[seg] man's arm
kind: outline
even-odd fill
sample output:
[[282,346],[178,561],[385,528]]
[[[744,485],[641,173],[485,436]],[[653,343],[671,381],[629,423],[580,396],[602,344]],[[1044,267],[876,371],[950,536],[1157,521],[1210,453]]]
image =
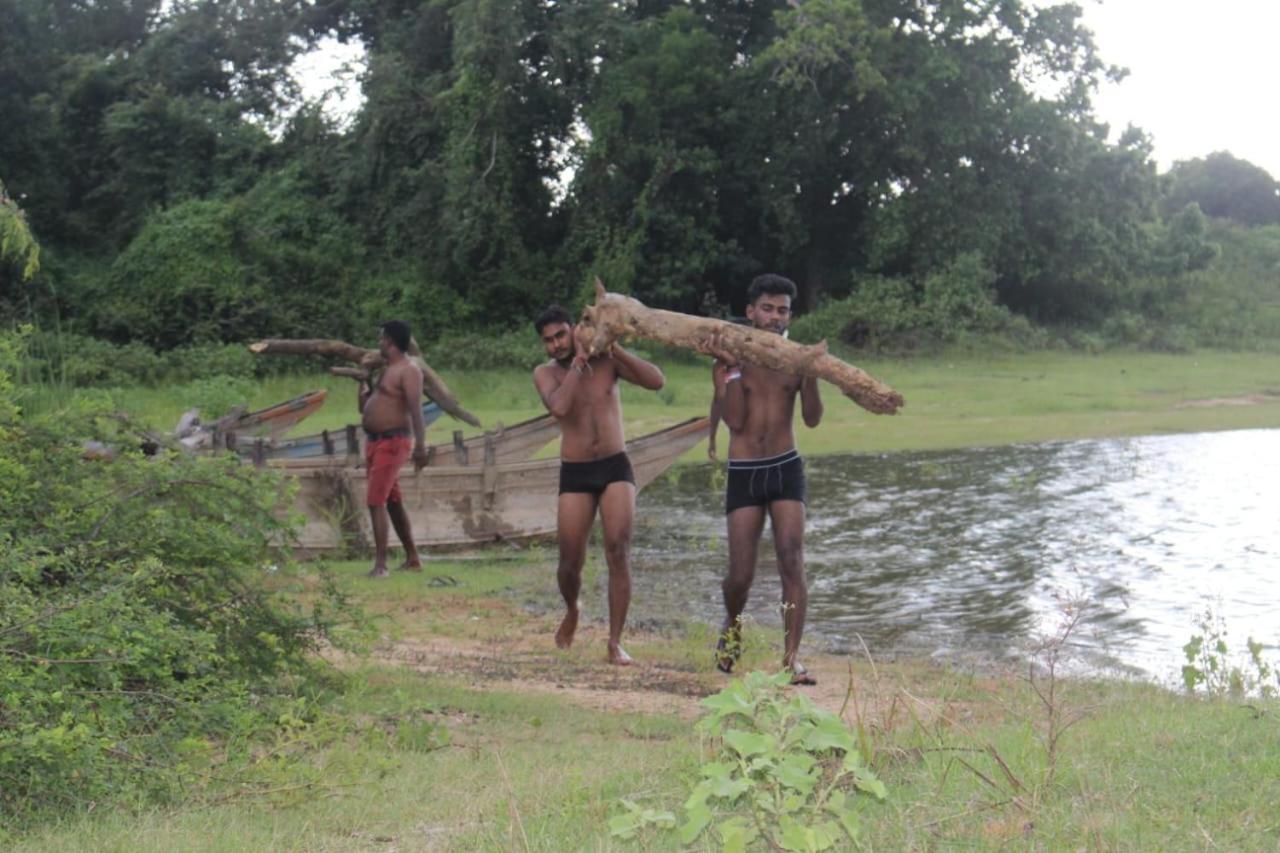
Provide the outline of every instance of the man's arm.
[[419,470],[427,464],[428,452],[425,441],[425,425],[422,413],[421,395],[422,389],[422,372],[417,366],[411,364],[411,369],[403,371],[402,378],[404,399],[409,409],[409,415],[414,437],[413,461]]
[[708,458],[714,461],[717,460],[716,445],[718,428],[721,420],[721,414],[723,390],[722,384],[719,380],[716,368],[717,362],[713,362],[712,368],[713,388],[713,394],[709,412]]
[[358,381],[357,390],[357,402],[358,412],[362,414],[365,407],[373,391],[371,378],[367,376],[365,378]]
[[814,377],[805,376],[802,380],[800,393],[803,419],[807,427],[814,428],[820,424],[824,412],[824,408],[819,391],[818,380]]
[[717,335],[709,342],[708,351],[716,360],[713,365],[713,376],[716,386],[716,398],[720,406],[720,415],[731,433],[741,431],[745,425],[746,417],[745,392],[742,387],[741,376],[741,367],[735,358],[721,347]]
[[574,393],[586,368],[587,359],[580,355],[574,358],[563,380],[557,380],[549,365],[544,365],[535,369],[533,377],[535,386],[547,410],[556,418],[563,418],[572,410]]
[[655,391],[663,387],[665,378],[661,370],[651,363],[625,350],[619,344],[614,344],[612,348],[612,358],[615,364],[618,375],[623,379],[648,390]]

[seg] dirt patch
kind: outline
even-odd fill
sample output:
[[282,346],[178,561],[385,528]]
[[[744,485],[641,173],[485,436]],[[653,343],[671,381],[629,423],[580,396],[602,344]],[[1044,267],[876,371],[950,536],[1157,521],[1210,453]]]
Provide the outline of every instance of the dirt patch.
[[[646,660],[634,648],[662,642],[661,637],[631,630],[628,634],[637,663],[630,667],[614,667],[604,660],[606,631],[603,625],[582,625],[572,650],[560,651],[554,645],[549,627],[527,623],[497,637],[475,640],[444,636],[417,637],[388,643],[373,651],[373,661],[409,668],[414,671],[457,678],[471,689],[529,692],[560,696],[577,705],[599,711],[671,714],[694,720],[701,712],[698,700],[723,688],[730,678],[713,669],[709,648],[705,668],[679,663]],[[859,711],[876,716],[890,700],[862,674],[856,674],[850,693],[851,659],[845,656],[810,654],[804,662],[819,684],[802,688],[817,704],[838,714],[843,708],[848,719]]]
[[415,671],[456,677],[472,689],[546,693],[562,696],[579,705],[597,710],[649,713],[668,713],[690,718],[698,714],[697,700],[719,689],[707,675],[670,663],[641,661],[631,667],[613,667],[603,660],[604,630],[583,625],[574,648],[564,653],[554,647],[550,632],[536,639],[527,634],[477,641],[442,636],[399,641],[376,650],[372,656],[377,661],[407,667]]
[[1212,408],[1249,406],[1280,402],[1280,394],[1269,392],[1228,397],[1208,398],[1183,401],[1175,405],[1175,409]]

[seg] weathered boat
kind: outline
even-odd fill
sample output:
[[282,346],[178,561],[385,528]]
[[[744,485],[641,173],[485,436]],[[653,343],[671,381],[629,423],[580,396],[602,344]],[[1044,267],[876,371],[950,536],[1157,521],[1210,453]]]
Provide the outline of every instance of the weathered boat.
[[[429,451],[428,465],[433,467],[457,465],[482,460],[486,445],[493,444],[496,462],[519,461],[530,457],[559,435],[558,426],[549,414],[505,427],[501,425],[483,434],[463,440],[460,431],[454,431],[452,443],[432,442],[433,436],[428,432]],[[246,455],[260,454],[260,461],[282,460],[293,461],[321,461],[321,457],[340,459],[349,456],[363,458],[364,436],[359,427],[352,425],[340,430],[327,430],[317,434],[279,441],[269,446],[241,448]],[[434,402],[423,405],[424,421],[428,426],[440,417],[442,410]]]
[[[401,471],[400,485],[418,545],[429,548],[462,546],[545,536],[555,533],[560,460],[556,458],[510,462],[498,462],[495,443],[491,441],[480,459],[473,458],[470,465],[429,466],[417,472],[410,464]],[[335,456],[329,457],[268,462],[293,476],[299,485],[295,506],[306,519],[296,543],[303,552],[314,553],[372,547],[372,531],[363,500],[367,476],[360,459],[351,462]],[[708,421],[705,417],[691,419],[627,443],[638,487],[644,488],[707,435]]]
[[[260,450],[264,459],[285,459],[302,458],[337,454],[342,455],[347,453],[349,434],[352,429],[325,430],[319,433],[287,439],[277,439]],[[443,411],[435,402],[427,401],[422,406],[424,424],[428,427],[441,417]],[[243,455],[253,455],[255,449],[252,444],[239,444],[236,449]]]
[[296,425],[319,409],[325,402],[328,391],[322,389],[304,393],[286,401],[251,412],[245,412],[246,406],[238,406],[215,422],[206,424],[200,422],[198,409],[190,410],[183,415],[174,431],[174,435],[182,445],[192,450],[253,447],[273,444]]

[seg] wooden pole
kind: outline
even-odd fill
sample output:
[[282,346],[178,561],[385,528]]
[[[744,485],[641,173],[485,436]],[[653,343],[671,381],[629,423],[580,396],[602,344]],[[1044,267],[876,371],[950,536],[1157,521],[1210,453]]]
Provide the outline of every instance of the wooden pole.
[[581,323],[590,342],[589,351],[593,355],[603,352],[617,339],[642,338],[712,356],[717,349],[730,354],[741,361],[796,375],[816,377],[834,384],[854,402],[875,414],[893,414],[905,404],[902,395],[858,368],[829,354],[825,341],[815,345],[801,345],[777,334],[712,318],[700,318],[676,312],[650,308],[634,298],[606,292],[603,283],[596,278],[596,304],[584,308]]

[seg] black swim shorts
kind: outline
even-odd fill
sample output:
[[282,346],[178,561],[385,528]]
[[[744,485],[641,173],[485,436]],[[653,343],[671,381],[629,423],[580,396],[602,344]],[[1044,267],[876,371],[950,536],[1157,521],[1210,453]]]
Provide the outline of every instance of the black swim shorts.
[[608,457],[587,462],[577,462],[561,461],[559,493],[588,493],[598,496],[612,483],[621,481],[635,484],[635,478],[629,458],[625,451]]
[[746,506],[766,506],[773,501],[790,500],[806,503],[806,485],[804,463],[797,450],[793,449],[776,456],[758,459],[729,459],[726,492],[726,514]]

